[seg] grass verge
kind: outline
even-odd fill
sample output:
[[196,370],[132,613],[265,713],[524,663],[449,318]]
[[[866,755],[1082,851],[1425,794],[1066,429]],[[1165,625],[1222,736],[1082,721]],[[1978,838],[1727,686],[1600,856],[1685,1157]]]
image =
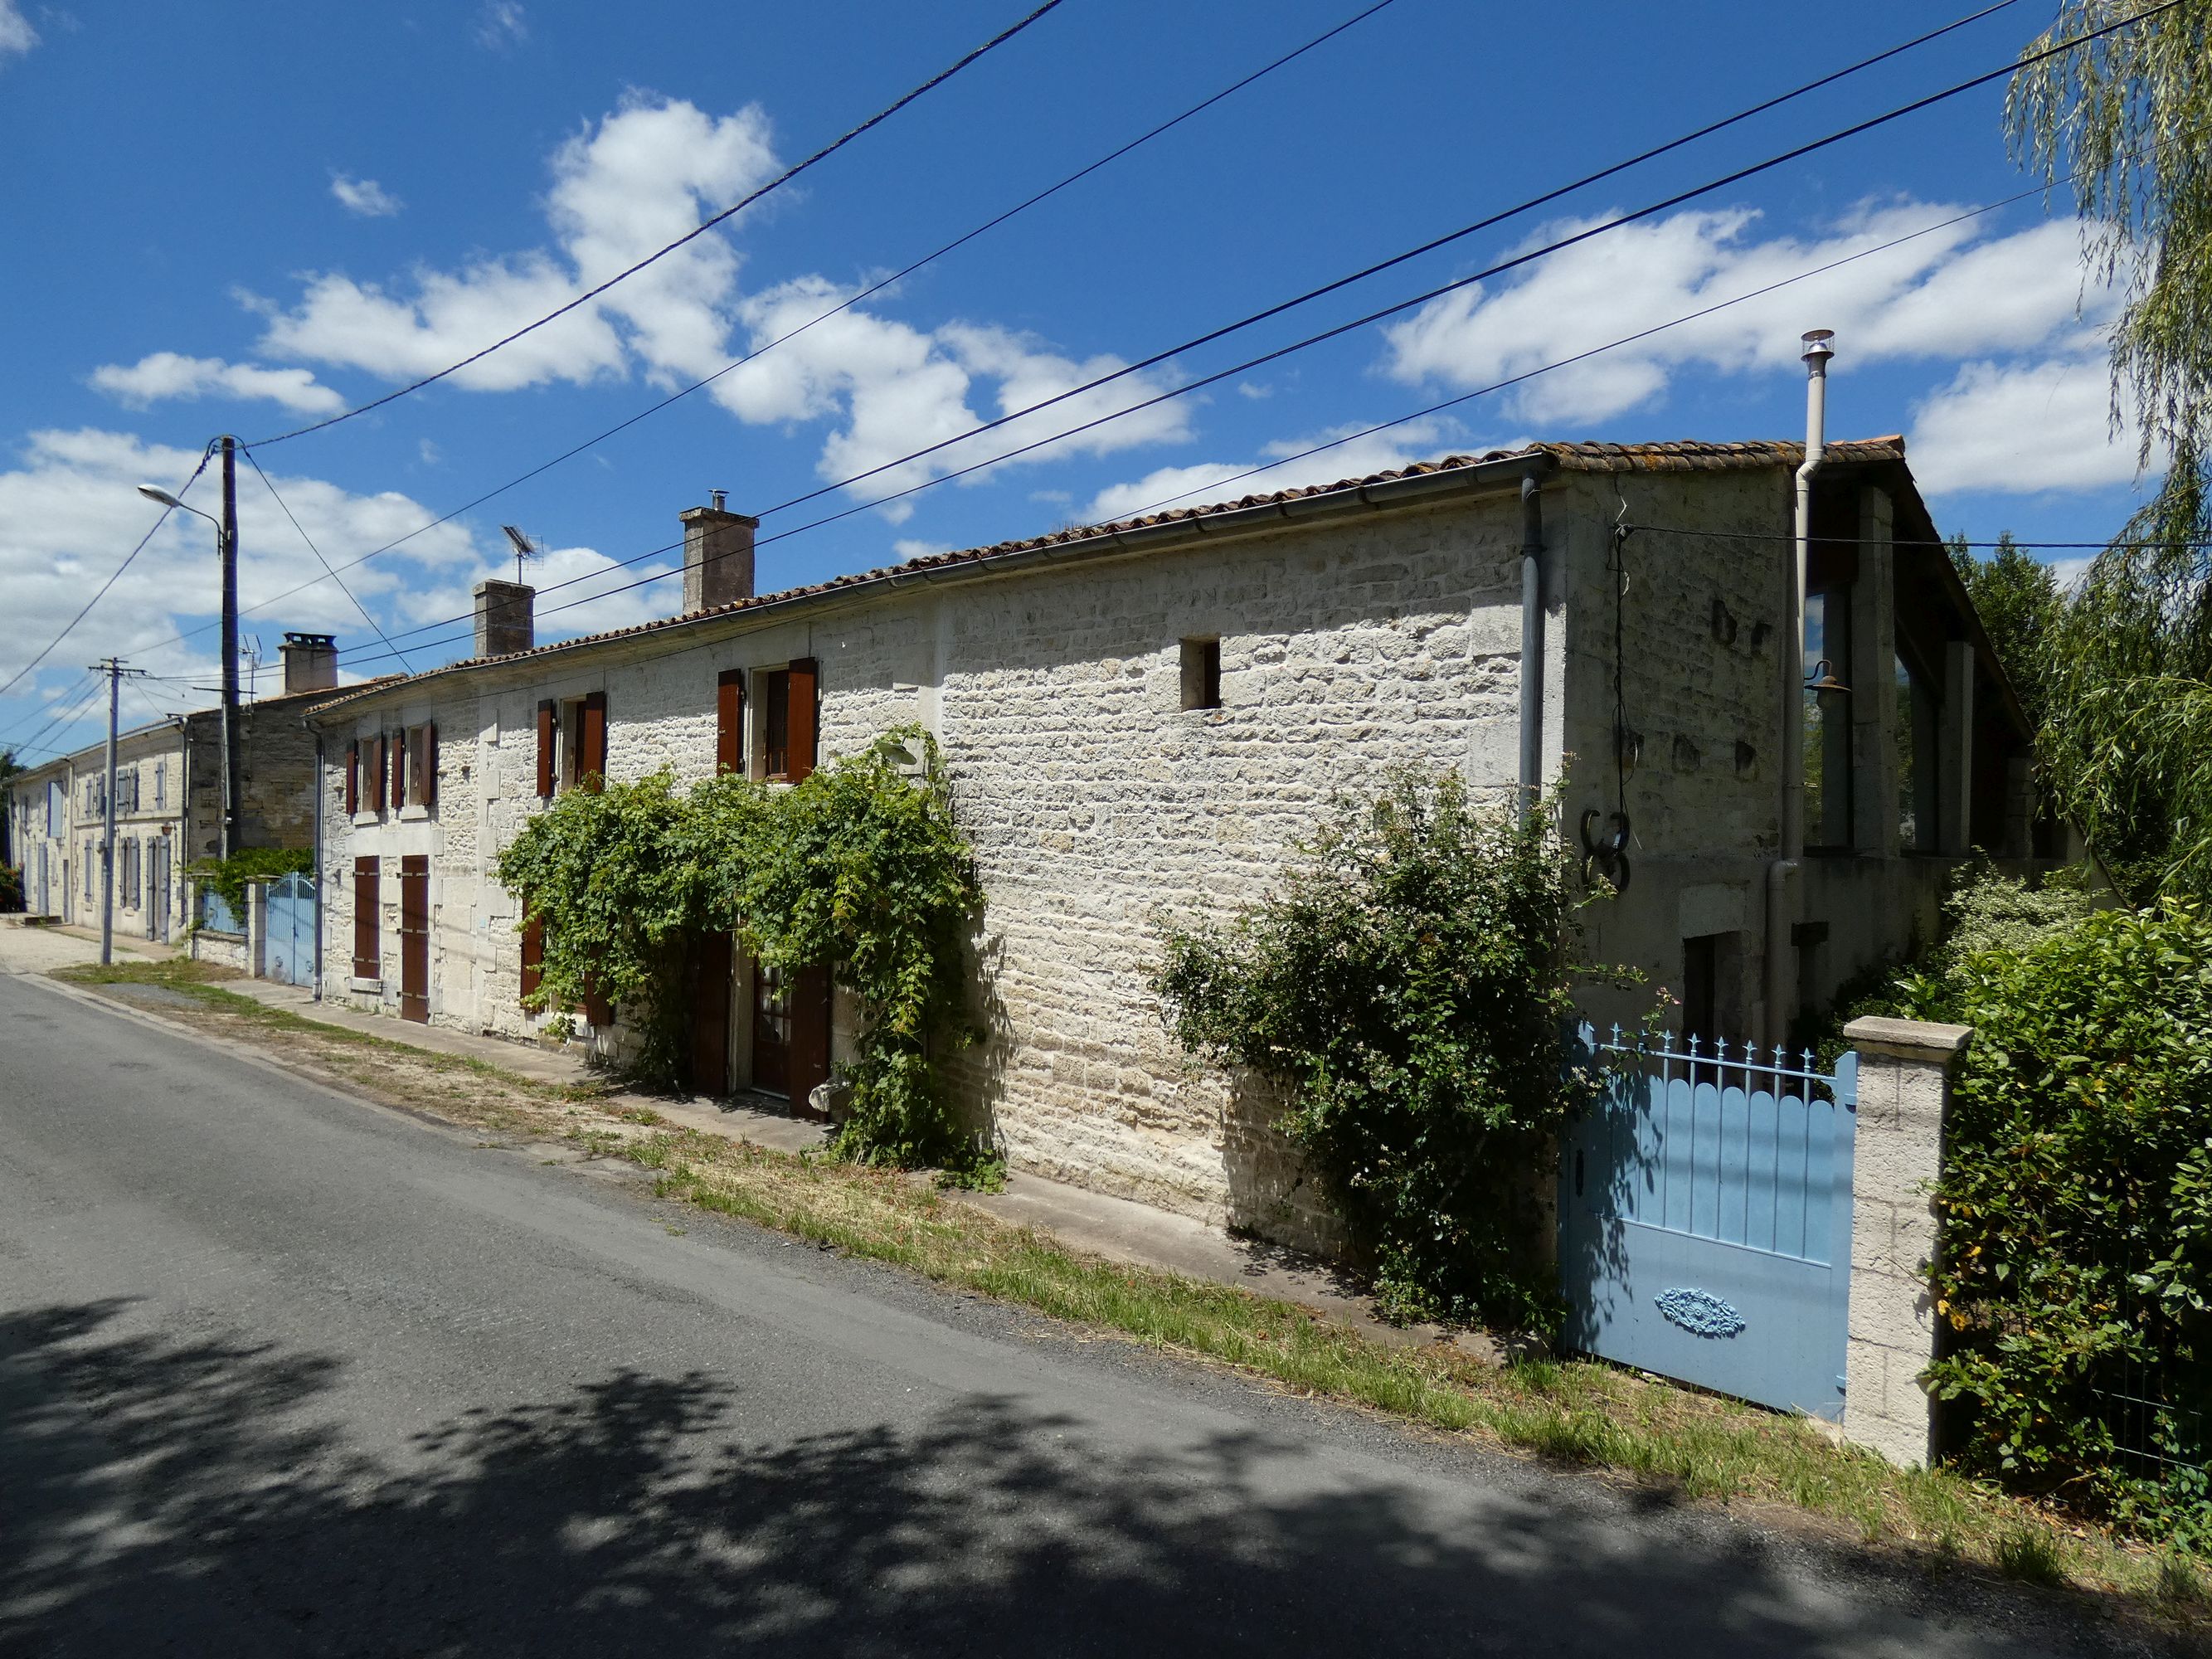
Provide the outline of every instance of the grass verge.
[[1413,1350],[1382,1345],[1300,1307],[1178,1273],[1105,1261],[990,1214],[915,1176],[765,1149],[672,1125],[648,1103],[600,1086],[564,1088],[522,1078],[483,1060],[441,1054],[312,1020],[223,988],[229,971],[177,959],[58,969],[55,977],[94,987],[159,986],[181,994],[159,1009],[191,1024],[260,1042],[293,1067],[332,1075],[381,1099],[479,1128],[568,1139],[592,1156],[623,1156],[655,1172],[661,1194],[1088,1328],[1236,1369],[1287,1390],[1371,1409],[1447,1434],[1462,1434],[1582,1468],[1612,1472],[1687,1498],[1799,1515],[1853,1542],[1902,1551],[1931,1565],[1974,1565],[2025,1583],[2063,1588],[2175,1630],[2212,1631],[2212,1605],[2197,1561],[2053,1516],[1943,1471],[1898,1471],[1863,1450],[1835,1444],[1806,1423],[1594,1363],[1534,1361],[1496,1370],[1444,1346]]

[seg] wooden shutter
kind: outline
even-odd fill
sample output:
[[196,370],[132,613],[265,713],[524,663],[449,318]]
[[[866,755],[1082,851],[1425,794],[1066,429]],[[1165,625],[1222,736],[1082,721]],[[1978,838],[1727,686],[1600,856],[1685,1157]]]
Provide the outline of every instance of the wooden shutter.
[[375,856],[363,856],[355,859],[355,911],[354,977],[374,981],[381,977],[380,927],[380,860]]
[[597,1030],[604,1031],[611,1030],[614,1022],[613,1006],[599,994],[595,981],[586,976],[582,989],[584,1014],[588,1024]]
[[595,793],[604,785],[607,758],[607,704],[605,692],[593,692],[582,700],[579,738],[577,778],[579,786]]
[[542,966],[544,957],[544,923],[542,916],[533,915],[526,921],[521,933],[520,965],[520,992],[526,1001],[538,992],[542,983]]
[[424,771],[422,784],[423,802],[426,806],[435,807],[439,766],[436,726],[432,723],[425,726],[423,742]]
[[791,1039],[788,1091],[793,1108],[811,1113],[811,1094],[814,1088],[828,1080],[830,1071],[830,975],[824,967],[806,967],[793,972],[790,1000]]
[[544,700],[538,704],[537,726],[538,795],[541,799],[550,799],[555,792],[555,750],[557,726],[556,705],[552,700]]
[[368,742],[368,751],[371,759],[370,777],[370,811],[377,812],[384,811],[386,802],[386,738],[380,734]]
[[731,670],[719,673],[716,684],[717,736],[716,772],[743,772],[744,769],[744,670]]
[[817,698],[819,671],[815,659],[802,659],[793,661],[788,667],[788,692],[787,775],[793,783],[804,779],[815,769],[817,758],[818,736]]
[[391,805],[395,812],[407,804],[406,786],[408,735],[404,728],[393,734],[390,743],[391,767]]
[[697,935],[693,941],[693,997],[690,1038],[690,1083],[696,1091],[718,1097],[729,1093],[728,1063],[730,1016],[732,992],[732,937],[725,933]]
[[344,811],[349,819],[356,814],[358,808],[360,764],[360,742],[357,738],[349,744],[344,796]]

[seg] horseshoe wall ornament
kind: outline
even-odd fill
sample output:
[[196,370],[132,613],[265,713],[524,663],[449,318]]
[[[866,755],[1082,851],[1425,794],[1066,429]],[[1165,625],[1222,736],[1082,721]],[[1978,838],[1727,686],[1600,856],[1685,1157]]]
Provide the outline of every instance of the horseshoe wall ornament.
[[[1581,817],[1579,833],[1583,852],[1580,872],[1584,886],[1590,885],[1593,871],[1603,876],[1617,893],[1626,891],[1631,878],[1631,865],[1626,851],[1631,836],[1631,823],[1623,811],[1607,815],[1594,808],[1586,811]],[[1594,825],[1602,817],[1609,817],[1610,831],[1601,836],[1594,833]]]

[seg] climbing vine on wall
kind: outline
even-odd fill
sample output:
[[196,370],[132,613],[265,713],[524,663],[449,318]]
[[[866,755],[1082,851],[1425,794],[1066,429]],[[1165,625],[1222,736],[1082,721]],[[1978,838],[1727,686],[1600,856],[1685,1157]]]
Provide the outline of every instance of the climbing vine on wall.
[[543,927],[542,981],[532,1000],[538,1008],[571,1006],[593,994],[620,1004],[641,1043],[632,1064],[649,1081],[674,1082],[686,1057],[688,942],[700,933],[730,933],[764,964],[825,965],[857,1002],[862,1024],[854,1054],[839,1069],[850,1097],[834,1147],[845,1158],[908,1165],[933,1164],[969,1179],[988,1178],[996,1165],[953,1112],[942,1080],[941,1051],[971,1040],[964,1015],[964,939],[982,902],[969,849],[957,824],[935,741],[919,727],[901,727],[786,789],[726,774],[682,792],[668,771],[593,793],[569,791],[532,820],[499,860],[498,876]]

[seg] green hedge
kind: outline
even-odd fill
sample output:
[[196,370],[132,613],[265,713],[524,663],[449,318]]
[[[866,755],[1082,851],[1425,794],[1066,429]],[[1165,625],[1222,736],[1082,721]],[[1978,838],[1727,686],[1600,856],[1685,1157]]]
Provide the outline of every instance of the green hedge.
[[2212,1410],[2212,921],[2193,902],[2046,917],[1985,950],[1950,950],[1899,988],[1897,1012],[1972,1025],[1976,1033],[1958,1078],[1937,1200],[1943,1248],[1931,1285],[1949,1350],[1929,1374],[1942,1399],[1955,1403],[1956,1458],[1972,1469],[2161,1532],[2205,1536],[2207,1416]]

